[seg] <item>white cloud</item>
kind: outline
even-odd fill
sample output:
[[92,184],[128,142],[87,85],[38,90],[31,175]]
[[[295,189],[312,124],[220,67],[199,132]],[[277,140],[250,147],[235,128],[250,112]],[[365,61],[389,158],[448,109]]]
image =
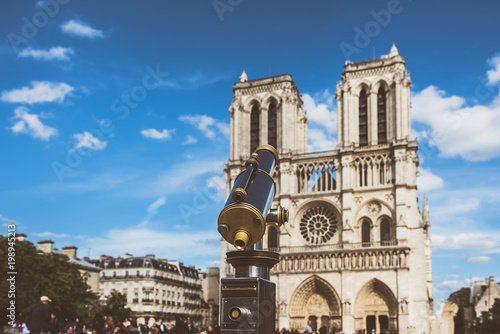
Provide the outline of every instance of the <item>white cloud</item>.
[[229,137],[229,125],[226,123],[220,122],[209,116],[205,115],[180,115],[179,120],[194,126],[198,128],[207,138],[212,139],[216,138],[216,130],[225,137]]
[[[423,137],[428,137],[430,146],[437,146],[442,157],[453,157],[460,156],[464,159],[472,161],[483,161],[500,156],[500,130],[500,103],[495,101],[500,99],[500,94],[490,105],[481,105],[477,104],[467,107],[465,98],[457,96],[447,96],[446,92],[434,86],[429,86],[420,92],[414,93],[412,100],[412,120],[430,126]],[[498,73],[494,71],[488,73],[490,82],[496,82]]]
[[336,139],[331,135],[329,135],[323,130],[315,128],[309,128],[308,131],[308,152],[316,152],[332,150],[336,149],[337,145]]
[[58,234],[51,232],[43,232],[41,233],[31,233],[32,235],[40,237],[58,238],[67,238],[71,236],[67,234]]
[[491,257],[487,256],[473,256],[468,259],[468,262],[473,263],[477,263],[484,264],[490,262],[492,260]]
[[214,191],[210,190],[210,196],[213,200],[218,202],[222,201],[226,199],[226,184],[225,177],[223,176],[217,175],[207,179],[207,187],[210,189],[214,189],[212,190]]
[[62,31],[68,34],[77,36],[82,37],[87,37],[91,39],[98,38],[103,38],[104,34],[102,30],[95,29],[91,27],[87,24],[79,21],[71,20],[61,26]]
[[161,132],[155,129],[144,129],[146,130],[141,130],[141,133],[144,137],[149,138],[161,140],[166,140],[170,139],[172,135],[175,131],[175,129],[170,130],[164,129]]
[[460,275],[454,274],[450,274],[446,275],[447,278],[451,278],[456,279],[460,278]]
[[102,141],[95,137],[90,133],[86,131],[85,132],[80,134],[78,133],[73,135],[74,138],[77,139],[77,143],[75,144],[74,149],[75,150],[82,148],[86,148],[92,150],[100,150],[104,149],[107,145],[107,141]]
[[325,128],[329,133],[335,133],[337,130],[337,114],[334,105],[334,94],[331,94],[327,89],[325,91],[315,94],[313,98],[310,94],[303,94],[302,97],[304,104],[303,108],[307,113],[309,124],[313,123]]
[[434,293],[438,300],[443,300],[448,299],[451,294],[452,293],[465,287],[469,287],[476,281],[480,281],[484,279],[477,277],[473,277],[468,279],[460,280],[446,280],[435,284]]
[[313,152],[332,150],[337,149],[337,141],[335,136],[337,129],[337,115],[334,104],[334,94],[331,94],[328,89],[321,92],[317,93],[312,96],[308,94],[303,94],[302,98],[304,103],[304,109],[307,113],[308,121],[308,151]]
[[75,53],[72,48],[66,48],[59,46],[53,47],[48,50],[37,50],[29,48],[22,51],[17,55],[24,58],[31,57],[38,60],[50,61],[51,60],[59,60],[68,61],[70,60],[69,56]]
[[494,68],[492,69],[487,71],[488,83],[491,85],[496,84],[500,82],[500,55],[498,55],[489,60],[490,65]]
[[36,139],[47,141],[53,136],[57,135],[58,133],[57,129],[51,127],[43,124],[40,119],[41,115],[30,114],[28,109],[24,107],[19,107],[15,109],[15,114],[12,119],[17,120],[15,124],[10,128],[14,134],[24,133],[29,135]]
[[473,232],[468,233],[450,234],[445,235],[437,234],[432,234],[432,243],[433,249],[441,249],[456,250],[461,249],[478,250],[482,250],[494,248],[500,246],[500,236],[493,234],[489,234]]
[[151,253],[159,257],[171,259],[182,259],[183,262],[192,263],[187,261],[196,261],[208,257],[214,257],[220,254],[220,236],[215,229],[206,230],[160,231],[156,229],[150,229],[143,227],[135,227],[126,229],[122,228],[109,230],[103,237],[88,239],[88,247],[98,254],[105,254],[115,256],[120,256],[127,252],[131,253],[137,256],[143,255]]
[[165,196],[162,196],[152,203],[147,209],[147,214],[143,221],[137,226],[144,226],[148,224],[152,217],[156,215],[157,212],[160,207],[165,205],[166,204],[166,200]]
[[198,140],[197,139],[193,137],[188,135],[186,138],[186,140],[181,144],[186,145],[193,144],[198,142]]
[[430,169],[426,169],[419,167],[418,169],[417,186],[420,193],[426,193],[432,190],[441,188],[445,185],[443,179],[436,175],[432,173]]
[[3,102],[16,103],[25,103],[29,104],[51,102],[63,103],[66,96],[74,90],[74,88],[66,83],[62,83],[43,81],[32,81],[31,83],[32,87],[25,87],[8,91],[3,91],[0,98]]

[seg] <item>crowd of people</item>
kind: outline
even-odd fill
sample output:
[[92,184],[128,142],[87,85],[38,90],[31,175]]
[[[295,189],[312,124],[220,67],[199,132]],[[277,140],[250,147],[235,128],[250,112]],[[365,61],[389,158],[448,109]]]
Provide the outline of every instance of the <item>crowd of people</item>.
[[40,298],[40,302],[32,307],[27,319],[21,313],[17,318],[16,326],[22,334],[85,334],[89,333],[96,334],[220,334],[220,327],[216,325],[203,328],[194,324],[191,320],[189,316],[184,319],[180,316],[173,323],[165,323],[161,320],[159,324],[148,325],[147,323],[135,323],[126,318],[123,322],[114,320],[112,316],[104,315],[95,321],[93,325],[86,325],[78,318],[61,320],[53,313],[49,313],[48,303],[51,301],[48,297],[44,296]]

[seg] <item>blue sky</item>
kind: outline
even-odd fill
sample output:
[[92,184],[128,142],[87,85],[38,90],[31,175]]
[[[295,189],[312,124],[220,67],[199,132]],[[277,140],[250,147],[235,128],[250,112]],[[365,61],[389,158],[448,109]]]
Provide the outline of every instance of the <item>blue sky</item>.
[[223,165],[228,156],[229,105],[232,99],[232,85],[245,68],[250,79],[290,72],[302,93],[309,118],[309,150],[334,149],[336,144],[336,107],[333,93],[346,61],[367,60],[388,53],[393,41],[404,56],[413,79],[412,99],[413,137],[418,137],[421,149],[419,183],[421,203],[424,191],[429,199],[432,223],[434,286],[439,301],[460,287],[491,275],[500,278],[499,176],[500,136],[500,22],[497,18],[500,6],[496,1],[276,1],[221,0],[211,1],[81,1],[69,0],[21,1],[5,0],[0,13],[0,141],[0,218],[3,224],[14,220],[20,233],[26,233],[31,242],[52,238],[56,247],[78,246],[78,256],[121,255],[127,251],[135,255],[153,254],[203,268],[219,264],[219,237],[214,226],[225,196]]

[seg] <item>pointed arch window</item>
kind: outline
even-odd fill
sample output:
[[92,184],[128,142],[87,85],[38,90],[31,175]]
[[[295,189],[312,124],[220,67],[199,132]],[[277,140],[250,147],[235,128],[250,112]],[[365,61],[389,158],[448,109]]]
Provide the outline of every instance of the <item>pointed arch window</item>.
[[377,98],[377,112],[378,140],[378,144],[385,144],[387,141],[387,113],[386,92],[384,87],[380,87],[378,91]]
[[274,147],[275,148],[277,148],[277,107],[275,102],[271,102],[268,109],[268,144]]
[[268,248],[278,248],[278,233],[276,228],[274,227],[270,227],[268,231]]
[[250,154],[254,152],[255,150],[259,145],[260,123],[260,110],[259,105],[255,104],[254,104],[251,110],[250,131]]
[[368,129],[367,100],[367,95],[365,89],[364,89],[360,92],[359,101],[359,144],[360,146],[364,146],[368,145]]
[[371,238],[370,239],[371,229],[370,222],[366,220],[362,222],[362,246],[364,247],[368,247],[370,246]]
[[388,244],[386,243],[390,241],[390,225],[388,220],[384,219],[385,220],[382,220],[380,227],[380,240],[382,244],[383,245]]

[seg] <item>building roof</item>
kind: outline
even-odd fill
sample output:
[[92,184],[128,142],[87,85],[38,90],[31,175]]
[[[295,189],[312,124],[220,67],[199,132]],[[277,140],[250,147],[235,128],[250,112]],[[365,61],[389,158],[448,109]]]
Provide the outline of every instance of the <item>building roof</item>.
[[178,267],[175,263],[171,263],[166,260],[160,259],[156,259],[149,257],[143,257],[117,258],[109,257],[101,260],[91,260],[91,262],[103,269],[126,269],[151,268],[167,272],[175,273],[194,278],[199,278],[197,269],[184,266],[181,262]]

